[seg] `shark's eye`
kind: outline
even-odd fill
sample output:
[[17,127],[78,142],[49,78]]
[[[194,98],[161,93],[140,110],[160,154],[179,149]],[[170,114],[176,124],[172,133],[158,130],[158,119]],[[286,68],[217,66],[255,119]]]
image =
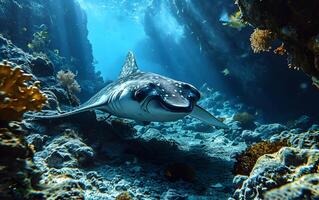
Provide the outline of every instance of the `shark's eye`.
[[187,84],[183,85],[184,90],[185,88],[186,94],[183,94],[190,99],[195,100],[193,101],[197,101],[199,100],[201,96],[199,91],[194,87],[190,85]]
[[157,94],[156,89],[156,85],[152,83],[150,84],[149,84],[145,87],[141,88],[136,91],[135,91],[134,95],[134,99],[139,102],[142,102],[145,98],[149,96],[153,96]]

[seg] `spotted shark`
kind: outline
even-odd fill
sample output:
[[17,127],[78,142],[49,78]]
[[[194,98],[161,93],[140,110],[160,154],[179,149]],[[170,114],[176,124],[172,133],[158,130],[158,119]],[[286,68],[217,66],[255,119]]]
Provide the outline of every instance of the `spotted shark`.
[[50,115],[45,115],[40,113],[35,115],[30,115],[35,119],[52,119],[65,117],[92,110],[100,110],[116,117],[131,119],[141,122],[166,122],[179,120],[189,115],[202,121],[209,125],[221,128],[229,128],[223,123],[197,104],[201,97],[200,93],[195,87],[190,84],[171,79],[154,73],[140,71],[133,53],[129,52],[126,58],[125,64],[123,66],[119,78],[105,87],[91,98],[85,103],[70,111],[58,114]]

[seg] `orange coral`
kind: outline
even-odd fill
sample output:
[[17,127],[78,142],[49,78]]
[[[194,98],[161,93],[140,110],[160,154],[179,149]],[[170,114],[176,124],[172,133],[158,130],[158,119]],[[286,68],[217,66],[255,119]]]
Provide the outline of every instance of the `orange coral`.
[[281,46],[277,47],[274,51],[275,54],[282,55],[286,54],[287,51],[284,47],[284,43],[282,43]]
[[251,47],[253,49],[254,53],[259,53],[265,51],[269,51],[271,48],[271,43],[274,39],[274,34],[269,30],[263,30],[256,28],[250,37]]
[[26,73],[18,67],[14,68],[7,62],[2,62],[4,63],[0,63],[0,120],[6,121],[15,120],[21,120],[24,113],[28,111],[40,111],[46,102],[47,98],[46,96],[42,94],[38,87],[39,82],[35,82],[32,86],[27,86],[25,82],[31,80],[32,76]]
[[266,154],[271,154],[276,152],[282,148],[283,147],[288,145],[287,141],[280,141],[272,143],[267,141],[262,141],[246,149],[246,150],[236,157],[236,162],[234,166],[234,173],[236,174],[245,175],[249,175],[259,157],[260,157]]
[[133,200],[133,199],[129,193],[127,192],[122,192],[122,193],[118,195],[115,199],[116,200]]

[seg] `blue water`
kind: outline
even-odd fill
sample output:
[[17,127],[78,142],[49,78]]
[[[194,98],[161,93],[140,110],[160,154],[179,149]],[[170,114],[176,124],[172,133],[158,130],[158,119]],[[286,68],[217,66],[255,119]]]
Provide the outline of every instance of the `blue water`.
[[116,80],[129,50],[135,53],[139,68],[143,71],[153,72],[192,84],[199,88],[206,83],[211,87],[233,98],[239,97],[242,102],[262,110],[269,120],[285,120],[305,114],[312,115],[318,113],[311,107],[318,95],[315,88],[311,86],[311,82],[302,72],[290,70],[287,66],[287,56],[278,56],[270,52],[258,54],[253,53],[250,46],[249,38],[254,28],[249,26],[239,29],[224,26],[223,22],[229,18],[228,16],[238,10],[231,0],[219,1],[215,0],[209,1],[200,0],[196,1],[185,0],[181,1],[157,0],[78,0],[87,15],[88,23],[89,39],[92,45],[96,71],[100,71],[105,81]]
[[101,71],[105,80],[116,80],[127,53],[130,49],[135,52],[139,67],[144,71],[150,71],[192,83],[199,86],[209,81],[217,87],[223,87],[217,80],[221,73],[213,68],[213,63],[205,56],[200,43],[185,37],[186,32],[185,25],[180,23],[173,15],[164,0],[153,4],[153,0],[140,0],[122,1],[108,0],[104,1],[94,0],[79,0],[82,7],[87,12],[88,20],[89,38],[93,47],[93,52],[96,62],[96,70]]

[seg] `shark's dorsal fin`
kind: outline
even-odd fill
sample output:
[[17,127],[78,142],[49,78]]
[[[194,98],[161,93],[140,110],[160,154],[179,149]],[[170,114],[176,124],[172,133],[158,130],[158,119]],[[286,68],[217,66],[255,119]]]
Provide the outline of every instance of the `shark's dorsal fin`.
[[119,78],[123,78],[128,76],[138,71],[139,70],[137,64],[136,65],[136,60],[134,55],[133,52],[129,51],[127,56],[126,59],[126,60],[122,68]]

